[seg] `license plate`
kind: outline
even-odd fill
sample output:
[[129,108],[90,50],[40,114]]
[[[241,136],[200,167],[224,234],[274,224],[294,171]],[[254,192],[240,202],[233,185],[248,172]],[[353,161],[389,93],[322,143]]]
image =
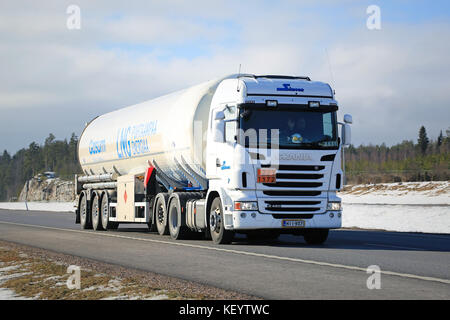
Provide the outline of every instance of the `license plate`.
[[305,222],[304,220],[294,219],[285,219],[287,220],[282,220],[282,227],[285,228],[304,228],[305,226]]

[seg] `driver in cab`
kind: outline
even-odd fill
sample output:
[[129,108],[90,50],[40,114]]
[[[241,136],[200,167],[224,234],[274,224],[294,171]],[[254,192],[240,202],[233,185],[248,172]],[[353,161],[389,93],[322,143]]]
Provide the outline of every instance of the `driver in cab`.
[[306,133],[306,120],[302,117],[300,117],[295,120],[291,118],[288,119],[287,127],[283,130],[281,131],[282,137],[283,140],[284,138],[287,142],[299,144],[307,141],[304,136]]

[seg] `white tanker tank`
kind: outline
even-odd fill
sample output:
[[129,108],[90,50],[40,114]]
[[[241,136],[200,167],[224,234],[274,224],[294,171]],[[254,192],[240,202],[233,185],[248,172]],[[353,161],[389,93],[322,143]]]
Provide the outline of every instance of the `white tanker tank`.
[[115,173],[119,175],[136,174],[144,173],[149,166],[157,167],[160,180],[176,186],[184,186],[189,182],[198,187],[205,188],[207,184],[205,174],[205,137],[211,101],[217,87],[222,80],[237,76],[230,76],[216,80],[209,81],[193,87],[102,115],[92,120],[85,128],[80,137],[78,148],[79,161],[83,170],[86,175],[98,175],[106,173]]

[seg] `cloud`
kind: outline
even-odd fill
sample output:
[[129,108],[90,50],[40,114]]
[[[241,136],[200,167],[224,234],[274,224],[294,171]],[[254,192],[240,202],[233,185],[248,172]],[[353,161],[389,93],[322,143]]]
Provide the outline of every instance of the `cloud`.
[[354,130],[361,133],[364,139],[356,139],[361,143],[379,143],[383,142],[392,143],[407,139],[415,140],[420,126],[425,125],[433,137],[437,137],[440,130],[448,127],[450,116],[450,90],[450,80],[447,76],[450,72],[450,64],[446,58],[450,52],[450,45],[433,35],[437,34],[450,36],[450,29],[448,25],[437,25],[400,27],[393,25],[385,25],[383,33],[378,34],[368,31],[353,35],[349,39],[334,47],[330,52],[338,97],[343,109],[355,115]]
[[346,1],[342,7],[331,1],[306,1],[300,6],[295,0],[277,4],[258,1],[239,3],[200,1],[191,3],[183,1],[163,2],[78,1],[81,9],[82,30],[70,31],[66,28],[66,8],[70,3],[59,2],[3,2],[0,6],[0,69],[4,71],[0,75],[0,148],[14,151],[34,141],[41,142],[50,131],[60,138],[69,137],[71,132],[81,133],[85,122],[102,113],[140,102],[220,76],[237,72],[240,63],[244,73],[305,75],[334,85],[342,114],[350,113],[354,116],[353,137],[355,143],[395,143],[405,139],[415,139],[420,125],[425,125],[432,137],[448,127],[450,94],[448,75],[450,71],[449,44],[445,41],[450,35],[449,23],[383,23],[381,31],[370,31],[365,28],[366,9],[358,2]]

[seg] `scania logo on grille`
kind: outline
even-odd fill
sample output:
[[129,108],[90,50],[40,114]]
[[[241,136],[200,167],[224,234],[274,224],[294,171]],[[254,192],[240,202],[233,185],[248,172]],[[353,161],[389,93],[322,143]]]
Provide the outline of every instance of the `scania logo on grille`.
[[311,161],[312,159],[312,158],[311,154],[305,153],[280,153],[280,160],[287,160],[306,161]]

